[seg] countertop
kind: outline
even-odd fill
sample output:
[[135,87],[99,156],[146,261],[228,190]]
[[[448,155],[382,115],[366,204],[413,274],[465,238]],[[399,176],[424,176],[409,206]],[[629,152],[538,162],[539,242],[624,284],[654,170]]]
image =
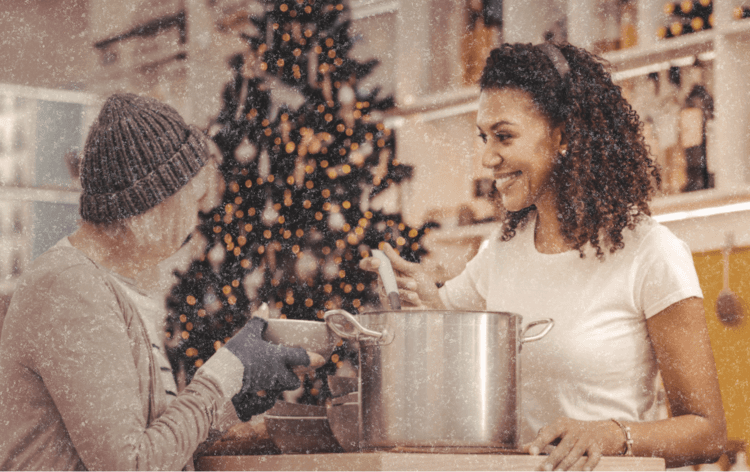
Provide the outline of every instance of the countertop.
[[[317,470],[324,471],[363,470],[382,471],[405,470],[535,470],[544,457],[521,454],[464,454],[442,453],[380,452],[362,452],[358,453],[259,455],[215,456],[203,456],[196,463],[197,470],[227,471],[251,470]],[[595,470],[665,470],[665,461],[660,458],[620,457],[603,457]]]

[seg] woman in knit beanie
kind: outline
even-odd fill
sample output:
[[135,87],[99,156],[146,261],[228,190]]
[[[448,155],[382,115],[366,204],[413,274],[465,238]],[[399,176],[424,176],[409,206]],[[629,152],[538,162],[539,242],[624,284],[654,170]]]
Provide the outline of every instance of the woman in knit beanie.
[[89,250],[101,253],[99,262],[108,267],[125,264],[126,275],[131,277],[176,252],[196,225],[199,210],[208,211],[221,201],[223,181],[216,167],[216,160],[209,156],[206,137],[195,126],[187,126],[175,109],[154,99],[130,94],[115,94],[107,100],[87,137],[81,169],[82,194],[80,200],[80,212],[84,223],[79,232],[71,237],[73,243],[84,241],[96,246]]
[[190,466],[194,452],[209,436],[209,430],[221,431],[271,407],[282,390],[298,388],[299,381],[291,367],[321,365],[324,359],[300,349],[271,344],[261,339],[266,322],[255,317],[198,370],[191,383],[178,393],[164,350],[164,302],[136,281],[178,251],[197,225],[199,211],[207,211],[220,202],[223,181],[201,131],[186,124],[174,108],[150,98],[118,93],[107,99],[87,138],[82,165],[81,228],[36,259],[20,280],[5,318],[0,345],[0,416],[0,470],[53,469],[179,470]]

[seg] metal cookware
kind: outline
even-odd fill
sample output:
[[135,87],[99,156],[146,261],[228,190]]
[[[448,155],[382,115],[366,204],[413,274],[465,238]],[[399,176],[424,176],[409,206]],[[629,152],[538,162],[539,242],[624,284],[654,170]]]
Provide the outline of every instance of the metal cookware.
[[330,427],[325,406],[296,404],[278,401],[274,407],[265,413],[264,420],[268,434],[277,448],[284,454],[299,454],[343,452]]
[[359,399],[358,392],[353,392],[333,399],[327,407],[327,415],[330,427],[334,436],[345,452],[355,452],[359,450],[359,431],[358,427],[359,405]]
[[[523,344],[542,339],[555,325],[552,319],[537,320],[522,330],[522,317],[513,313],[438,311],[389,311],[361,314],[355,317],[343,310],[330,310],[325,315],[326,324],[340,337],[359,341],[360,367],[359,446],[363,449],[421,448],[433,450],[437,448],[519,449],[520,398],[518,389],[520,374],[519,356]],[[525,335],[531,327],[546,325],[542,331],[532,336]]]
[[327,377],[329,389],[333,398],[339,397],[358,391],[358,379],[354,377],[333,376],[329,375]]
[[263,337],[267,341],[292,347],[301,347],[308,351],[314,352],[320,355],[327,360],[331,355],[338,342],[338,338],[327,328],[326,324],[318,321],[312,321],[281,319],[267,319],[268,325]]

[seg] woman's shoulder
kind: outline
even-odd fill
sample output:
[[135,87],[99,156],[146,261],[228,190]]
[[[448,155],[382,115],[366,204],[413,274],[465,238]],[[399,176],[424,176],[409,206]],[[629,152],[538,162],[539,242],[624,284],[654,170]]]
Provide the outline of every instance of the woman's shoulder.
[[30,339],[42,339],[47,332],[62,323],[74,322],[81,324],[90,324],[100,319],[103,314],[117,312],[118,301],[115,294],[96,265],[74,248],[52,248],[38,257],[21,277],[12,296],[3,325],[3,332],[7,331]]
[[80,251],[69,245],[56,245],[49,249],[34,260],[29,268],[22,277],[22,279],[44,279],[53,280],[69,274],[72,272],[78,272],[87,273],[96,271],[96,267],[94,263]]
[[80,251],[71,246],[58,245],[53,247],[38,257],[24,273],[19,281],[13,298],[28,298],[39,301],[46,298],[51,298],[68,293],[74,293],[80,296],[100,297],[107,292],[112,292],[107,287],[102,270]]
[[665,258],[670,259],[679,255],[690,255],[690,250],[687,244],[674,234],[670,229],[653,218],[654,217],[644,215],[637,223],[633,229],[626,228],[623,232],[623,239],[624,247],[621,251],[628,253],[633,257],[643,259],[661,259]]
[[527,224],[523,221],[514,231],[511,237],[506,236],[504,228],[502,224],[493,229],[483,241],[479,249],[479,253],[498,255],[507,253],[513,255],[519,255],[527,244],[533,241],[533,224]]
[[625,229],[623,232],[623,240],[627,246],[628,243],[640,247],[651,244],[673,244],[680,243],[684,244],[669,228],[662,224],[652,217],[647,215],[643,215],[638,220],[633,229]]

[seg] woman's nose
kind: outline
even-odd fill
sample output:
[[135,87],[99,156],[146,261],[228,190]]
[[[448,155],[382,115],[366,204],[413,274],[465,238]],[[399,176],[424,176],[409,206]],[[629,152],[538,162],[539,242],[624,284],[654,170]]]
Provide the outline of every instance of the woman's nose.
[[492,150],[489,146],[485,146],[482,152],[482,165],[487,168],[495,168],[503,163],[503,158],[497,153]]

